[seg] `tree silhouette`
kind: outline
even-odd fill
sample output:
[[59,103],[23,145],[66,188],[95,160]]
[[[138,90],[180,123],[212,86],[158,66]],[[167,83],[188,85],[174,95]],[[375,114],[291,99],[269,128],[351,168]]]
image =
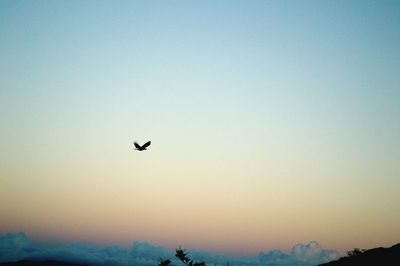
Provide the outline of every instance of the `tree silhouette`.
[[[204,262],[196,262],[189,258],[187,253],[186,250],[179,247],[180,248],[176,249],[176,253],[175,256],[186,265],[189,266],[206,266],[206,263]],[[168,259],[166,260],[161,260],[159,264],[159,266],[172,266],[171,262],[172,261]]]
[[347,256],[350,257],[358,255],[363,253],[367,250],[365,249],[354,248],[353,250],[347,251]]
[[171,260],[167,259],[168,260],[162,260],[160,261],[159,266],[171,266],[172,264],[171,265]]

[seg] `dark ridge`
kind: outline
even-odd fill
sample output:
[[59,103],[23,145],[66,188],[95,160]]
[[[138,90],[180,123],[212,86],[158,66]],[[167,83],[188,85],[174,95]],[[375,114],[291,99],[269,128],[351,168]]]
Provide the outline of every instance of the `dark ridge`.
[[356,255],[343,257],[338,260],[323,264],[318,265],[320,266],[345,266],[349,265],[356,266],[360,265],[364,266],[369,265],[392,266],[396,266],[400,265],[400,243],[389,248],[385,248],[381,247],[363,251]]
[[4,263],[0,263],[1,266],[90,266],[87,264],[83,264],[73,263],[61,261],[52,260],[40,261],[20,260],[22,261]]

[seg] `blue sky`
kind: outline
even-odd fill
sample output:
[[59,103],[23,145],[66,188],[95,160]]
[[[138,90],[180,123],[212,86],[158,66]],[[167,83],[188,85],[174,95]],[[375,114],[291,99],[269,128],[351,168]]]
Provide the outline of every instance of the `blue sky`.
[[[117,1],[1,1],[0,7],[0,104],[2,127],[0,138],[2,167],[0,171],[1,217],[8,217],[0,222],[0,233],[25,231],[35,239],[127,244],[135,239],[173,247],[178,244],[234,254],[251,254],[270,248],[288,249],[296,243],[317,240],[325,246],[340,250],[393,244],[400,236],[399,162],[400,156],[400,79],[400,4],[394,1]],[[149,152],[138,154],[132,151],[133,140],[153,142]],[[171,218],[162,225],[157,222],[167,214]],[[60,217],[46,227],[48,217]]]

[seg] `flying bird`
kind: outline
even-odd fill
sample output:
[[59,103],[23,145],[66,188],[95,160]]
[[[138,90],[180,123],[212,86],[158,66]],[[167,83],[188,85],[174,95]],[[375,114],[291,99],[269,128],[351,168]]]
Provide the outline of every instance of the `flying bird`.
[[149,141],[147,142],[141,146],[136,142],[134,142],[134,144],[136,148],[135,150],[141,151],[146,150],[148,149],[146,149],[149,145],[150,147],[151,141]]

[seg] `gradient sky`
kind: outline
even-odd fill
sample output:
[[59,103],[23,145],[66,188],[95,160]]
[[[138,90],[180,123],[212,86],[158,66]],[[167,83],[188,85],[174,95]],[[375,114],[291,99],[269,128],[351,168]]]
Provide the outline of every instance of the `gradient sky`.
[[[179,245],[231,254],[253,254],[274,248],[286,250],[296,243],[317,240],[322,246],[343,251],[356,247],[390,246],[400,240],[400,1],[0,1],[0,233],[23,231],[36,241],[131,245],[132,240],[147,241],[173,248]],[[148,152],[133,151],[133,140],[153,142]]]

